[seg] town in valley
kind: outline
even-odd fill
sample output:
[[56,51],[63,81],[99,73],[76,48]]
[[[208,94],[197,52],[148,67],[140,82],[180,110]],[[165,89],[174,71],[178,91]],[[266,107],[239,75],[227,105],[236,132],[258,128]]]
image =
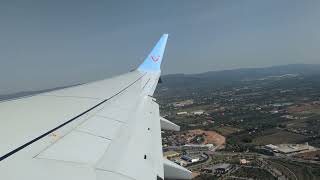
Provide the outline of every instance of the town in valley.
[[[255,69],[243,69],[224,72],[211,72],[193,75],[168,75],[162,77],[162,82],[158,87],[156,97],[159,104],[161,115],[180,126],[180,132],[162,131],[162,139],[164,156],[170,160],[191,170],[195,179],[294,179],[320,179],[320,72],[320,66],[314,67],[310,65],[289,65],[285,66]],[[258,72],[253,77],[251,71]]]

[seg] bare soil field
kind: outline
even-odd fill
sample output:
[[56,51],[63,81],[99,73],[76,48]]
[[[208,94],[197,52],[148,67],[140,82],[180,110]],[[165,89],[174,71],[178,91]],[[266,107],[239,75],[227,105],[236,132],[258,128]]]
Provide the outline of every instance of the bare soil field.
[[301,153],[296,155],[296,157],[298,157],[306,159],[311,159],[320,160],[320,150],[316,150],[316,151]]
[[222,126],[224,127],[220,127],[216,129],[214,129],[222,135],[225,136],[227,136],[240,131],[240,129],[232,127],[226,126]]
[[221,145],[225,144],[226,140],[227,139],[223,136],[214,131],[205,131],[200,129],[197,129],[193,130],[189,130],[188,133],[194,135],[192,136],[204,134],[205,135],[205,139],[204,144],[208,144]]
[[320,105],[317,103],[307,103],[297,106],[292,106],[287,109],[289,113],[296,114],[304,114],[311,113],[320,114]]

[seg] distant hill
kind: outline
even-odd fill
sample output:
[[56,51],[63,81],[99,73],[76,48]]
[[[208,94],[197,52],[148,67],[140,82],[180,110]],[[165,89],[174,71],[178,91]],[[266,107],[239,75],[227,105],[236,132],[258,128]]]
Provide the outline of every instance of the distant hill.
[[309,76],[316,76],[320,75],[320,64],[292,64],[288,65],[276,66],[261,68],[246,68],[230,70],[217,71],[213,71],[197,74],[176,74],[166,75],[162,76],[163,83],[162,87],[175,88],[179,88],[183,87],[187,88],[192,87],[196,87],[200,88],[204,86],[214,86],[218,87],[232,85],[239,82],[244,81],[256,80],[273,77],[300,76],[308,77]]
[[[188,89],[201,88],[206,88],[211,87],[218,88],[232,86],[243,83],[245,81],[249,81],[262,79],[269,78],[279,78],[295,76],[299,76],[308,77],[312,80],[311,82],[315,83],[320,84],[320,64],[292,64],[290,65],[274,66],[270,67],[260,68],[246,68],[230,70],[216,71],[212,71],[203,73],[195,74],[177,74],[165,75],[161,77],[163,82],[159,87],[162,88],[178,89],[180,93],[181,92]],[[22,97],[60,89],[70,87],[69,85],[65,87],[61,87],[36,91],[32,91],[22,92],[12,94],[4,95],[0,95],[0,101]]]

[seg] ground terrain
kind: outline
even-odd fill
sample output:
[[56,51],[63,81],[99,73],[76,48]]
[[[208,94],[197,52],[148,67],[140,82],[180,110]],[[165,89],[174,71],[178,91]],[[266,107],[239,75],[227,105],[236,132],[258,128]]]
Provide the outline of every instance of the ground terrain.
[[[225,177],[216,177],[209,174],[200,173],[199,179],[227,179],[234,178],[273,179],[277,178],[294,179],[320,179],[319,170],[320,155],[318,150],[287,157],[275,157],[261,152],[260,147],[269,144],[308,144],[320,149],[320,65],[289,65],[285,66],[255,69],[245,69],[190,75],[179,74],[162,77],[163,82],[157,90],[156,97],[161,106],[161,115],[181,126],[182,132],[215,132],[210,141],[214,144],[221,140],[220,136],[225,137],[225,149],[218,151],[223,154],[234,153],[234,158],[228,156],[212,155],[211,160],[202,165],[198,165],[192,170],[197,171],[214,163],[227,162],[233,164],[238,169]],[[254,159],[262,159],[261,161],[255,162],[249,167],[242,167],[239,163],[239,158],[253,152]],[[185,106],[175,107],[175,103],[186,100],[194,102]],[[205,111],[200,115],[194,115],[194,111]],[[199,143],[208,143],[208,138],[203,142],[200,137]],[[187,112],[187,114],[178,115],[179,112]]]

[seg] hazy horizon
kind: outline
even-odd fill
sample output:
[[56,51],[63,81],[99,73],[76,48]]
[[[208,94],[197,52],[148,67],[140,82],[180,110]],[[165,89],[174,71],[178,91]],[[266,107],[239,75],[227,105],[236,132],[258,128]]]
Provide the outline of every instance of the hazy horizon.
[[[256,67],[249,67],[235,68],[231,69],[215,70],[207,71],[203,72],[187,73],[177,73],[163,74],[163,76],[177,75],[181,74],[186,75],[194,75],[211,72],[217,72],[228,71],[232,71],[248,69],[256,69],[278,67],[284,66],[297,65],[319,65],[320,67],[320,64],[307,64],[298,63],[294,64],[290,64],[276,65],[272,66]],[[58,88],[64,88],[70,86],[78,85],[83,83],[87,83],[88,82],[84,82],[75,84],[70,84],[63,86],[57,86],[46,88],[39,89],[35,89],[28,91],[29,90],[23,91],[13,92],[4,94],[0,94],[1,95],[10,95],[18,93],[30,92],[35,91],[43,91],[50,90]],[[110,78],[114,76],[111,76],[107,78]],[[98,79],[96,80],[100,80],[102,79]],[[87,81],[90,82],[92,81]],[[116,74],[115,76],[117,76]]]

